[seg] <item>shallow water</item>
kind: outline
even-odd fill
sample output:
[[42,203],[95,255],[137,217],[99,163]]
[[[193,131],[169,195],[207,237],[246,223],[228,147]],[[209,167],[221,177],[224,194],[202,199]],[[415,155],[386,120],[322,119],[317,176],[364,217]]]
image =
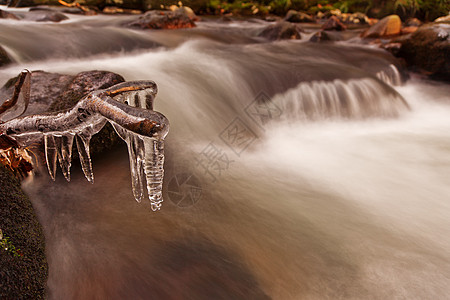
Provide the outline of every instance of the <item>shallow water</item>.
[[[136,203],[133,199],[126,146],[93,160],[95,185],[88,184],[78,166],[74,166],[71,183],[66,183],[60,173],[54,184],[45,173],[25,183],[24,188],[31,197],[45,230],[49,265],[48,295],[52,299],[422,299],[445,299],[450,291],[450,109],[450,86],[413,77],[401,86],[401,74],[392,71],[395,61],[378,50],[347,44],[325,45],[310,44],[303,40],[265,43],[255,36],[264,25],[260,23],[223,25],[207,22],[190,31],[144,33],[110,27],[113,37],[141,36],[143,42],[118,52],[108,46],[84,45],[85,32],[76,30],[78,25],[91,32],[90,24],[106,22],[101,18],[88,19],[78,16],[68,22],[57,25],[8,25],[8,30],[42,31],[42,26],[51,26],[64,37],[73,33],[72,42],[87,51],[73,50],[63,59],[57,55],[30,56],[33,43],[14,50],[19,62],[0,70],[0,81],[4,82],[24,68],[71,74],[92,69],[104,69],[119,73],[128,80],[152,79],[160,88],[154,107],[169,118],[171,126],[166,145],[165,201],[160,212],[152,214],[149,203]],[[51,47],[55,54],[65,49],[56,41]],[[146,47],[149,41],[157,43],[157,47]],[[218,27],[228,29],[221,37]],[[120,21],[109,17],[112,25]]]

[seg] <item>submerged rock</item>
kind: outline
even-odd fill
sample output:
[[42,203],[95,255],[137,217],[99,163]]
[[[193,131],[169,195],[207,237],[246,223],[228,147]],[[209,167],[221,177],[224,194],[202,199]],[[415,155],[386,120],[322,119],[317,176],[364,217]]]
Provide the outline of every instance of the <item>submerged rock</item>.
[[7,11],[1,10],[0,11],[0,19],[8,19],[19,20],[20,18],[16,15],[13,13]]
[[272,41],[286,39],[301,39],[300,29],[297,25],[282,21],[268,26],[257,36],[262,37]]
[[398,15],[391,15],[382,19],[366,31],[361,35],[364,38],[374,38],[387,37],[394,36],[400,34],[401,30],[401,26],[402,26],[400,18]]
[[450,25],[446,24],[432,24],[430,25],[422,26],[408,38],[400,40],[401,46],[397,56],[404,58],[408,64],[414,69],[444,80],[450,80]]
[[24,20],[40,22],[58,22],[69,19],[68,18],[68,17],[61,13],[53,11],[37,10],[39,11],[31,11],[26,13],[23,18]]
[[171,29],[188,28],[192,28],[196,26],[194,22],[191,17],[186,14],[179,11],[150,11],[141,16],[136,20],[125,24],[125,26],[130,27],[134,27],[142,29]]
[[1,233],[0,241],[3,245],[0,249],[0,297],[3,299],[45,299],[45,291],[48,274],[48,267],[45,255],[45,243],[43,231],[34,212],[30,201],[20,188],[21,184],[19,180],[14,177],[13,173],[0,164],[0,227]]

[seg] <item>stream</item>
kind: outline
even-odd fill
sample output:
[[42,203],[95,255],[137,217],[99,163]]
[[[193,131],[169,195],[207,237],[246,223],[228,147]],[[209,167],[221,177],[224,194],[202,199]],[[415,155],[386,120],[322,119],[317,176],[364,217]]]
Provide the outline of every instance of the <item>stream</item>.
[[269,42],[257,36],[269,22],[251,20],[226,23],[207,19],[197,23],[197,28],[186,30],[140,31],[119,26],[131,16],[86,16],[68,15],[70,19],[57,24],[0,19],[0,43],[16,63],[0,69],[1,84],[25,69],[70,74],[91,70],[114,71],[129,80],[154,80],[159,87],[154,107],[171,121],[165,145],[164,201],[160,212],[151,212],[149,202],[137,203],[133,197],[126,144],[93,160],[95,184],[87,182],[78,163],[74,163],[71,182],[67,184],[60,170],[54,183],[46,173],[24,182],[23,187],[29,196],[44,228],[49,269],[48,299],[446,299],[450,293],[450,85],[405,73],[397,61],[388,53],[358,41],[357,33],[350,34],[346,41],[330,43],[307,42],[316,28],[308,29],[301,40]]

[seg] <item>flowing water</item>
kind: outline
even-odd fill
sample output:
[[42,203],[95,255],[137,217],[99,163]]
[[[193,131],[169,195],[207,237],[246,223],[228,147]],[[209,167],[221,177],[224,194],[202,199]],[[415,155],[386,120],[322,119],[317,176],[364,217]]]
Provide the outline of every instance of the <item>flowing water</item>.
[[46,173],[26,182],[24,188],[30,196],[45,230],[49,265],[48,296],[53,299],[447,299],[450,289],[450,86],[413,77],[406,81],[396,61],[386,53],[357,43],[357,37],[344,43],[314,44],[303,40],[268,43],[256,36],[266,25],[261,22],[199,22],[197,29],[172,31],[135,31],[118,26],[130,17],[92,17],[72,16],[70,20],[57,24],[0,20],[0,41],[16,63],[0,70],[0,83],[15,76],[24,68],[69,74],[96,69],[114,71],[131,80],[155,80],[159,89],[154,108],[169,117],[171,128],[166,143],[164,203],[160,212],[152,213],[149,203],[136,203],[133,198],[126,145],[93,160],[95,184],[87,183],[80,167],[74,169],[69,184],[60,173],[54,184]]

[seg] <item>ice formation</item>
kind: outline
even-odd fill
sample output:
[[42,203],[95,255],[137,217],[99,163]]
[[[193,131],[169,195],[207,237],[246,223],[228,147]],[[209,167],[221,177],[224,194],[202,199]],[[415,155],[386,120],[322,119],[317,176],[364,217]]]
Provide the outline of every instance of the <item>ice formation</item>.
[[169,129],[169,123],[166,117],[160,113],[153,110],[153,101],[157,92],[157,85],[151,81],[134,81],[119,84],[103,90],[98,90],[90,93],[80,100],[72,109],[52,114],[32,115],[13,119],[0,124],[0,133],[4,133],[14,138],[21,146],[25,147],[44,139],[46,163],[50,175],[54,181],[58,162],[65,178],[70,182],[70,172],[73,141],[76,142],[82,169],[88,181],[92,183],[94,179],[89,148],[89,143],[92,136],[101,130],[106,123],[110,122],[118,134],[128,144],[133,194],[139,203],[145,195],[144,188],[146,185],[152,211],[156,211],[160,209],[163,200],[162,195],[164,152],[164,141]]

